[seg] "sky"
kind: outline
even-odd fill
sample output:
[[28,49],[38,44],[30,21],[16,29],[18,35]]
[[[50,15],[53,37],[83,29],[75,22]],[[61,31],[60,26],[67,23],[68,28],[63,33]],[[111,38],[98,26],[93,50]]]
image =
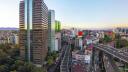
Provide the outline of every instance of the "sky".
[[[76,27],[83,28],[108,28],[120,26],[122,27],[126,27],[128,24],[128,0],[44,0],[44,1],[50,10],[51,9],[55,10],[56,20],[60,20],[62,23],[62,28]],[[0,27],[19,27],[19,0],[0,0]]]

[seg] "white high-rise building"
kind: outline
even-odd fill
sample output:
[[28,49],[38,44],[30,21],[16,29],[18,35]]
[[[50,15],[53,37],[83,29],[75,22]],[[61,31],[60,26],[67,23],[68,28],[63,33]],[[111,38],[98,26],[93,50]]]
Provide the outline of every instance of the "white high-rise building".
[[53,10],[49,10],[48,15],[48,47],[50,52],[56,51],[55,50],[55,11]]
[[61,32],[60,34],[59,32],[55,34],[55,51],[59,51],[61,48]]

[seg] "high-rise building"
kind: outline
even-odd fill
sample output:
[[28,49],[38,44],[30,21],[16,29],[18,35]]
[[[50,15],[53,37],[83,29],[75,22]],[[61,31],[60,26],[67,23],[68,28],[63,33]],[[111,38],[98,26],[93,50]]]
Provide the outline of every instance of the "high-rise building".
[[48,44],[49,52],[51,52],[55,51],[55,11],[53,10],[49,10],[48,15]]
[[57,51],[61,50],[61,33],[59,32],[55,34],[55,51]]
[[20,2],[20,13],[19,15],[20,19],[19,26],[20,30],[19,37],[20,53],[21,59],[26,60],[26,61],[34,63],[35,65],[40,67],[44,64],[44,60],[47,54],[48,46],[47,48],[48,44],[48,41],[47,43],[48,39],[48,9],[46,5],[43,0],[25,0]]
[[60,32],[61,28],[61,22],[56,20],[55,23],[55,32]]

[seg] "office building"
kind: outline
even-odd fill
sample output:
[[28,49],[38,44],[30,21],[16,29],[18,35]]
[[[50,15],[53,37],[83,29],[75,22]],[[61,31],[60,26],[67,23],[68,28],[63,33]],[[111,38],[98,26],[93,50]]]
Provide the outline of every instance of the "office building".
[[25,1],[20,1],[20,11],[19,18],[20,16],[19,22],[19,26],[20,30],[19,37],[20,53],[21,59],[25,60],[26,61],[34,63],[36,66],[41,67],[43,66],[45,58],[47,54],[48,48],[48,9],[46,5],[43,0],[23,0]]
[[48,44],[49,52],[51,52],[55,51],[55,11],[53,10],[49,10],[48,15]]
[[61,28],[61,22],[56,20],[55,23],[55,32],[60,32]]

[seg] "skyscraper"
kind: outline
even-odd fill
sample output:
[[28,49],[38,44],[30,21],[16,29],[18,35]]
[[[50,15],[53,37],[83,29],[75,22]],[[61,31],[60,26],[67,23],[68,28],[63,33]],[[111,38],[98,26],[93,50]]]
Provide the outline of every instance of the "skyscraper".
[[48,47],[50,52],[56,51],[55,50],[55,11],[53,10],[49,10],[48,15],[48,40],[49,38],[48,43]]
[[36,65],[40,67],[43,65],[45,57],[46,57],[48,48],[47,46],[49,45],[47,43],[48,39],[48,9],[46,5],[43,0],[25,0],[20,2],[20,17],[19,15],[20,19],[19,21],[20,25],[19,23],[20,30],[19,37],[20,51],[20,55],[22,59],[28,61],[28,62],[32,62]]
[[61,29],[61,22],[56,20],[55,23],[55,32],[59,32]]

